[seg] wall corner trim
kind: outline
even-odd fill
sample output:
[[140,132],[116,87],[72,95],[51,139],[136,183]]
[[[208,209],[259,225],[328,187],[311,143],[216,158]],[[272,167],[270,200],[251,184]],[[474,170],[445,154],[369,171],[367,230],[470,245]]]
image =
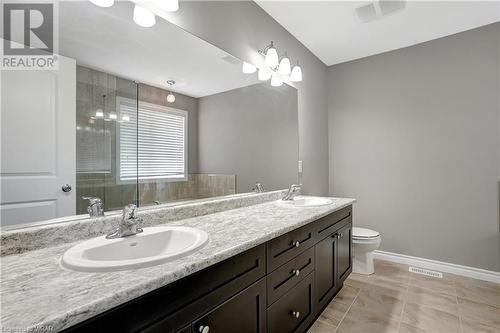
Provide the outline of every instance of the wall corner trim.
[[374,258],[402,264],[410,265],[414,266],[438,271],[477,279],[496,283],[500,283],[500,272],[491,271],[472,267],[459,265],[450,263],[417,257],[377,250],[378,251],[374,251]]

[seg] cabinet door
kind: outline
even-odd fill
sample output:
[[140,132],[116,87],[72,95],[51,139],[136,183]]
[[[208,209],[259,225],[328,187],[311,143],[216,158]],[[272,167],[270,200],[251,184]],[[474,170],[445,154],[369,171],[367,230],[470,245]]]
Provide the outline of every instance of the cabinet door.
[[315,245],[315,279],[316,301],[316,309],[321,310],[336,292],[338,288],[337,279],[337,267],[336,263],[337,251],[337,233],[333,233]]
[[229,332],[248,333],[265,332],[266,314],[266,288],[265,279],[263,279],[228,300],[212,310],[199,319],[192,323],[193,332],[197,333],[214,332]]
[[337,257],[338,265],[337,263],[338,273],[338,282],[340,285],[351,272],[352,270],[352,255],[351,251],[352,247],[352,224],[350,223],[337,231],[338,236],[337,247]]
[[292,289],[290,290],[282,297],[268,308],[268,333],[295,333],[304,332],[314,318],[314,271],[308,275]]

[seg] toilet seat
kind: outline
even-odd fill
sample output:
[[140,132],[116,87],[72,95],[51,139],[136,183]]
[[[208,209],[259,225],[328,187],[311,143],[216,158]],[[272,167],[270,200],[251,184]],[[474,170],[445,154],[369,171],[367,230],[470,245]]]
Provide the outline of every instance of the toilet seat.
[[353,227],[352,236],[353,239],[358,239],[362,240],[369,239],[374,239],[380,237],[380,234],[376,231],[370,229],[358,227]]

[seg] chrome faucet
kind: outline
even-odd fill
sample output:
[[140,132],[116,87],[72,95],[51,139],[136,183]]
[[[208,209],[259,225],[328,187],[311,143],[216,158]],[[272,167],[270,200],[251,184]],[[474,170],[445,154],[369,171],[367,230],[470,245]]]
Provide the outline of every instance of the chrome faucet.
[[258,182],[256,182],[255,187],[254,186],[253,191],[256,193],[260,193],[265,192],[265,189],[262,183]]
[[87,213],[88,211],[90,218],[104,216],[104,210],[102,206],[102,201],[100,198],[96,197],[89,197],[83,196],[82,199],[84,200],[88,200],[89,204],[87,208]]
[[302,185],[294,184],[292,184],[289,189],[287,193],[283,196],[282,200],[287,201],[293,200],[294,197],[300,194],[301,188]]
[[119,225],[115,230],[105,236],[108,239],[112,239],[130,236],[140,233],[144,230],[138,227],[139,224],[142,223],[142,219],[136,217],[137,206],[133,204],[130,204],[125,206],[122,213],[122,217],[121,221]]

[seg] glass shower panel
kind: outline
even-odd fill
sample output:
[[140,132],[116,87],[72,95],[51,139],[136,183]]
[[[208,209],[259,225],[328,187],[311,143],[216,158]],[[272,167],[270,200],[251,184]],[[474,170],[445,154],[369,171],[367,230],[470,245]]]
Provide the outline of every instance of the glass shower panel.
[[117,210],[128,204],[133,203],[137,204],[137,175],[132,173],[137,169],[128,167],[136,165],[137,157],[137,84],[132,81],[123,79],[103,72],[77,65],[76,145],[76,168],[77,214],[85,214],[88,203],[82,196],[102,198],[105,211]]

